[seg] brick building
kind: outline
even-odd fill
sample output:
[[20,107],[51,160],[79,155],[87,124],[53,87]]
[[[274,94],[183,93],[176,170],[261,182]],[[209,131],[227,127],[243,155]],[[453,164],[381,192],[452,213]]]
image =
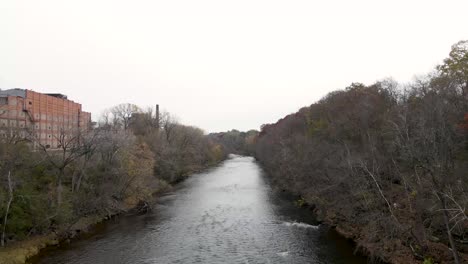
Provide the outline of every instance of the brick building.
[[51,148],[57,148],[59,144],[57,138],[63,134],[67,135],[90,129],[91,113],[82,111],[81,104],[68,100],[66,96],[61,94],[44,94],[24,89],[10,89],[8,90],[0,90],[0,138],[5,138],[15,134],[25,137],[31,136],[35,138],[38,143]]

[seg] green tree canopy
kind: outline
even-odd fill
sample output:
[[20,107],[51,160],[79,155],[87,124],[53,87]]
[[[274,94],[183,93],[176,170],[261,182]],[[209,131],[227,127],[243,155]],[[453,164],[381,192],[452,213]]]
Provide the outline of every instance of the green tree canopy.
[[449,57],[445,59],[443,64],[437,67],[440,72],[456,80],[461,86],[464,95],[468,95],[468,40],[463,40],[453,45],[449,54]]

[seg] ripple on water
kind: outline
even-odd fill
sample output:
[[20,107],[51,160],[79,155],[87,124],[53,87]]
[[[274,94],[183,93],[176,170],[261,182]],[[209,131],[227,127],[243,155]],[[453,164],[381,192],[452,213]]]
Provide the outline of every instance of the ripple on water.
[[135,217],[119,223],[108,223],[105,231],[98,235],[98,239],[90,239],[74,243],[69,249],[57,251],[39,261],[43,264],[155,264],[200,263],[242,264],[283,263],[300,264],[305,263],[362,264],[367,262],[354,260],[347,254],[342,256],[333,241],[323,236],[324,229],[319,226],[308,224],[309,220],[300,210],[289,201],[272,192],[263,179],[261,170],[252,158],[234,156],[216,168],[194,176],[177,187],[175,191],[159,199],[157,207],[149,217]]
[[283,226],[284,225],[288,227],[295,227],[300,228],[311,229],[318,230],[320,227],[320,225],[312,225],[304,223],[298,222],[292,221],[294,222],[283,222]]

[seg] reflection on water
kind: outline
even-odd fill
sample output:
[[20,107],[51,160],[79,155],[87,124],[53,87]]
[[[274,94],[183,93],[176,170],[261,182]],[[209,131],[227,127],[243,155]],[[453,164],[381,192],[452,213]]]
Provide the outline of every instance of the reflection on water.
[[50,252],[37,263],[77,263],[84,264],[107,263],[111,264],[126,263],[283,263],[366,263],[366,260],[352,255],[352,249],[339,238],[334,237],[323,227],[316,225],[308,212],[294,207],[292,202],[274,193],[264,179],[261,170],[252,158],[234,156],[218,167],[192,177],[183,183],[173,192],[161,198],[152,213],[142,216],[122,217],[115,223],[107,223],[102,231],[90,238],[74,242],[62,249]]

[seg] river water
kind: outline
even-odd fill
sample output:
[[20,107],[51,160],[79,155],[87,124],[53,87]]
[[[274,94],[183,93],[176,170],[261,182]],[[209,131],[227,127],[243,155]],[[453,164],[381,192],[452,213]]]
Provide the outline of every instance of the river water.
[[325,263],[359,264],[366,263],[366,259],[353,255],[353,250],[348,242],[323,226],[317,225],[311,215],[310,211],[296,207],[290,198],[272,189],[261,169],[251,157],[232,156],[217,167],[195,175],[179,185],[174,191],[160,198],[151,213],[137,216],[121,217],[106,223],[90,237],[78,240],[54,250],[50,250],[35,263],[48,264],[68,263],[92,264],[107,263],[111,264],[190,263]]

